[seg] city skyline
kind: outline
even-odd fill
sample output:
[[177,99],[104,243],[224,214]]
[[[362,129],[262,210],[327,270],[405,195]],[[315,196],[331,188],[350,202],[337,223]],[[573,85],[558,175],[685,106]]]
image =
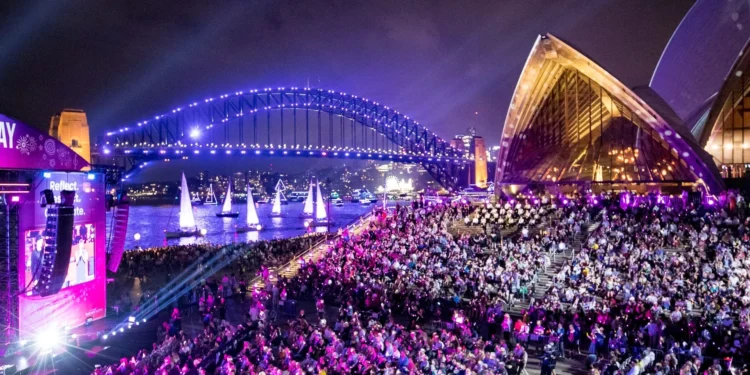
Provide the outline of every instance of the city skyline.
[[[120,4],[85,4],[75,9],[89,19],[85,24],[57,16],[72,11],[63,4],[3,4],[0,9],[4,24],[0,45],[5,55],[0,71],[4,84],[0,89],[0,112],[22,119],[41,129],[47,126],[50,117],[64,108],[81,108],[88,112],[93,137],[102,134],[106,129],[136,121],[190,101],[243,88],[271,85],[291,85],[330,88],[370,97],[407,113],[447,140],[453,136],[456,128],[476,127],[490,145],[497,143],[510,96],[534,35],[550,30],[583,48],[630,86],[646,84],[664,46],[692,2],[614,2],[576,7],[574,2],[536,2],[517,4],[488,5],[478,4],[455,11],[447,3],[429,7],[416,4],[386,3],[378,6],[313,3],[263,2],[250,6],[235,1],[208,11],[191,2],[178,7],[155,5],[137,11]],[[345,23],[357,15],[367,18],[362,24]],[[637,47],[639,52],[636,60],[627,51]],[[347,32],[329,32],[345,25]],[[632,24],[637,18],[639,28],[633,32]],[[556,15],[576,13],[576,17],[560,17]],[[97,38],[84,38],[96,30]],[[590,34],[591,27],[602,31]],[[610,48],[612,41],[620,48]]]

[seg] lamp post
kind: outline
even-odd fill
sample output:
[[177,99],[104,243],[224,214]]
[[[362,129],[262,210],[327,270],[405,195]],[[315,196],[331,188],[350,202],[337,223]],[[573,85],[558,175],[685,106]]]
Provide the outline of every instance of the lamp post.
[[[329,193],[329,198],[327,199],[328,223],[326,223],[327,227],[326,234],[326,241],[327,243],[329,232],[331,227],[332,219],[331,215],[332,213],[330,207],[331,198]],[[325,181],[326,185],[330,187],[331,181],[329,177],[326,177]]]

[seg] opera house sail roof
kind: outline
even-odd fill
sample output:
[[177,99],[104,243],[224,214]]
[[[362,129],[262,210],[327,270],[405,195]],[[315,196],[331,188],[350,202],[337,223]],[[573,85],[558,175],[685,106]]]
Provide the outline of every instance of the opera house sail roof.
[[537,38],[516,87],[505,121],[499,154],[495,182],[507,184],[547,183],[652,183],[685,182],[704,184],[710,193],[723,190],[723,182],[710,156],[697,145],[686,127],[682,125],[679,118],[657,94],[648,88],[631,90],[594,62],[558,38],[548,34]]
[[[736,176],[744,172],[745,165],[750,163],[750,79],[748,75],[750,71],[750,42],[748,42],[725,79],[721,89],[716,96],[713,106],[706,117],[705,123],[698,136],[698,143],[722,164],[739,166],[740,171],[734,171]],[[733,177],[731,173],[726,173]]]
[[[662,54],[656,67],[649,86],[659,93],[690,128],[694,128],[708,108],[707,102],[711,103],[714,95],[720,88],[723,80],[740,51],[750,37],[750,2],[733,0],[697,0],[676,28]],[[702,129],[698,128],[692,133],[697,137]]]

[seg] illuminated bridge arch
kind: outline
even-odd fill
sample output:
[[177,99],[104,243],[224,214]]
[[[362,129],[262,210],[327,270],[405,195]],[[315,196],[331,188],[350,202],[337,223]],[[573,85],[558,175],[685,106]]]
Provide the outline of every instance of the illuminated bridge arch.
[[654,92],[646,87],[631,90],[590,59],[556,37],[548,34],[537,39],[528,58],[510,104],[503,130],[495,180],[495,184],[557,184],[561,183],[610,184],[671,184],[694,183],[705,185],[712,194],[724,188],[723,182],[710,156],[696,144],[692,136],[671,108]]
[[458,173],[470,161],[435,134],[412,119],[389,107],[354,95],[322,89],[280,87],[236,92],[178,107],[166,113],[108,133],[102,153],[126,159],[129,166],[135,167],[145,161],[172,158],[186,158],[204,154],[226,154],[252,156],[284,156],[367,159],[421,164],[444,187],[455,190],[459,185]]

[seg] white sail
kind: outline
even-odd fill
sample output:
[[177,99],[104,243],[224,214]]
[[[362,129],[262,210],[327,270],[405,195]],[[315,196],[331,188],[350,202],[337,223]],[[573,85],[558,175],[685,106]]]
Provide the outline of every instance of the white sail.
[[318,182],[317,184],[316,211],[315,216],[317,220],[324,220],[327,218],[327,214],[325,208],[325,207],[322,196],[320,185]]
[[276,183],[275,190],[278,192],[280,192],[279,195],[280,196],[282,200],[286,200],[285,195],[284,197],[283,191],[287,189],[286,188],[282,181],[283,180],[278,180],[277,185]]
[[259,224],[259,220],[254,201],[252,196],[252,192],[250,187],[248,184],[247,191],[247,209],[246,224],[249,226],[256,226]]
[[308,192],[304,205],[303,213],[308,216],[312,216],[314,212],[313,193],[313,183],[311,179]]
[[227,191],[225,197],[223,204],[222,211],[223,213],[227,213],[231,212],[231,181],[228,185]]
[[180,228],[184,230],[191,229],[195,229],[196,226],[194,216],[192,209],[190,194],[184,173],[182,174],[181,189],[180,203],[179,224]]
[[204,203],[205,204],[210,205],[214,205],[218,204],[215,194],[212,187],[212,184],[209,185],[209,190],[206,195],[206,199]]
[[274,201],[273,203],[272,214],[276,215],[280,215],[281,213],[281,191],[277,189],[275,195]]

